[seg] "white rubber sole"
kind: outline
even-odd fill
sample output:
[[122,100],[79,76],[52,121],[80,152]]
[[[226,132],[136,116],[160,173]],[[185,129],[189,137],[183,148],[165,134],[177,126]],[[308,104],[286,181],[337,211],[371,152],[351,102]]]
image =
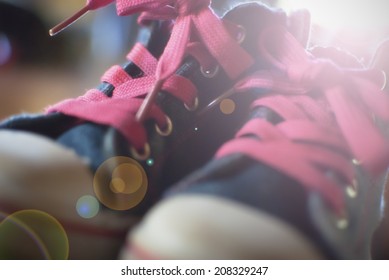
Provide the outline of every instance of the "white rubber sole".
[[165,200],[152,209],[139,226],[127,236],[127,246],[121,252],[121,259],[321,259],[322,255],[309,240],[288,224],[265,213],[228,200],[206,195],[182,195]]
[[[85,162],[72,151],[63,147],[51,140],[31,133],[2,130],[0,134],[0,210],[3,217],[20,210],[38,210],[48,214],[57,219],[64,228],[68,237],[70,258],[77,259],[109,259],[116,258],[126,232],[138,219],[118,214],[114,211],[97,211],[93,217],[87,218],[80,216],[81,207],[91,207],[98,205],[97,200],[94,201],[93,177]],[[81,198],[87,198],[85,206],[80,206]],[[19,252],[23,259],[23,252]]]

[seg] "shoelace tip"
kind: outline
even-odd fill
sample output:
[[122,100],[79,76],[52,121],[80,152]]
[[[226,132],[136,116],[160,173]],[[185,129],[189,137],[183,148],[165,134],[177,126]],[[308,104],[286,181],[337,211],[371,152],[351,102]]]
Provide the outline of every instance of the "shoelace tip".
[[68,27],[79,19],[88,12],[90,11],[90,9],[87,5],[70,17],[66,19],[48,31],[50,36],[54,36],[62,31]]

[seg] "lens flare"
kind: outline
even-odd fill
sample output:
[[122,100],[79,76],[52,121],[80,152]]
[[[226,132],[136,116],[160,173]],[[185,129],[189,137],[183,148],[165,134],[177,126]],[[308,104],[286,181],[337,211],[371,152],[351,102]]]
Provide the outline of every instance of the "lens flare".
[[113,178],[110,185],[111,190],[116,193],[124,193],[125,189],[126,189],[126,184],[124,180],[120,178]]
[[295,1],[281,0],[279,6],[287,10],[293,10],[301,8],[305,8],[309,10],[312,16],[313,22],[321,26],[332,30],[341,28],[364,29],[362,30],[378,28],[385,26],[388,26],[388,20],[387,13],[389,6],[389,2],[386,0],[340,0],[336,1],[320,0],[293,0]]
[[98,201],[95,197],[88,195],[81,197],[77,202],[76,207],[77,213],[82,217],[86,219],[89,219],[94,217],[98,214],[100,209],[100,205]]
[[151,167],[152,166],[154,165],[154,159],[150,159],[152,158],[149,159],[146,161],[147,165]]
[[131,194],[136,192],[142,187],[143,181],[142,170],[139,166],[132,163],[122,163],[113,170],[112,175],[111,185],[111,189],[115,190],[118,193]]
[[236,109],[236,105],[234,101],[230,99],[227,98],[227,99],[222,100],[220,104],[220,109],[223,114],[228,115],[232,114],[235,110]]
[[61,224],[52,216],[42,211],[34,210],[22,210],[9,215],[0,212],[0,259],[50,259],[63,260],[68,259],[69,253],[69,243],[67,235]]
[[142,201],[146,194],[148,186],[148,179],[145,171],[141,165],[136,161],[127,157],[114,157],[105,161],[97,170],[94,177],[93,184],[95,193],[98,200],[107,207],[114,210],[128,210],[138,205]]

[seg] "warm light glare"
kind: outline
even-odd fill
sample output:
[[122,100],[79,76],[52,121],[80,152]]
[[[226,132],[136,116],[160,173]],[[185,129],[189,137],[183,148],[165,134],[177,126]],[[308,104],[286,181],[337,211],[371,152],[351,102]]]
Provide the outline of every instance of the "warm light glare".
[[222,102],[220,104],[220,109],[223,114],[228,115],[232,114],[235,110],[236,106],[235,102],[232,100],[227,98],[227,99],[222,100]]
[[30,209],[32,210],[23,210],[15,212],[10,215],[0,212],[0,260],[13,259],[39,259],[62,260],[68,259],[69,253],[69,243],[67,234],[58,220],[46,212]]
[[[138,205],[142,201],[146,194],[148,186],[148,180],[146,172],[138,162],[128,157],[122,157],[113,157],[102,163],[95,173],[93,185],[96,196],[99,201],[107,207],[114,210],[128,210]],[[150,166],[154,164],[154,159],[149,159],[146,163]]]
[[111,189],[116,193],[120,193],[129,194],[137,192],[143,185],[143,175],[142,170],[138,165],[131,163],[123,163],[118,166],[113,170],[112,174]]
[[389,1],[385,0],[339,0],[335,1],[323,0],[282,0],[280,6],[286,10],[294,10],[302,8],[306,8],[310,11],[312,18],[312,22],[328,29],[350,28],[357,29],[366,29],[379,28],[385,26],[389,26],[389,19],[388,15],[389,7]]

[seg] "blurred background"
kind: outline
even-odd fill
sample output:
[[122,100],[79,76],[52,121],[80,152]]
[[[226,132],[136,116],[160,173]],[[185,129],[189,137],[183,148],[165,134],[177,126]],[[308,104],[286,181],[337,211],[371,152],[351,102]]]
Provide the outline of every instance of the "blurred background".
[[[49,29],[84,6],[86,0],[0,0],[0,119],[22,112],[39,112],[47,105],[68,97],[81,95],[86,89],[98,84],[100,76],[110,65],[121,62],[133,43],[136,33],[136,19],[132,17],[120,17],[116,15],[115,5],[110,5],[102,9],[91,12],[63,32],[53,37],[48,36]],[[389,5],[387,0],[339,0],[335,1],[321,0],[263,0],[266,4],[282,8],[289,12],[298,9],[305,8],[311,12],[312,20],[311,45],[334,46],[348,50],[365,63],[369,62],[379,42],[389,36],[389,18],[386,14]],[[215,0],[211,3],[218,14],[222,14],[231,6],[239,2],[250,2],[246,0]]]
[[109,66],[123,61],[123,57],[130,48],[131,43],[137,33],[132,31],[135,24],[135,18],[116,16],[115,6],[111,5],[105,8],[88,14],[65,31],[53,37],[49,36],[48,30],[84,6],[85,0],[55,0],[0,0],[0,120],[10,115],[25,112],[40,112],[48,105],[69,97],[77,96],[83,94],[86,89],[96,86],[99,82],[100,77]]
[[[136,17],[117,17],[114,5],[89,13],[63,32],[51,38],[48,33],[49,29],[84,6],[86,0],[0,0],[0,119],[23,112],[34,113],[41,112],[48,105],[69,97],[73,97],[83,94],[86,89],[96,86],[102,73],[111,65],[123,62],[125,54],[130,50],[136,35]],[[310,10],[312,22],[310,45],[333,46],[346,50],[355,55],[363,64],[368,65],[379,43],[389,36],[389,0],[268,0],[263,2],[271,6],[280,7],[289,12],[302,8]],[[374,258],[389,258],[389,222],[385,220],[375,239]],[[212,5],[217,13],[221,14],[234,4],[240,2],[253,2],[249,1],[213,0]]]

